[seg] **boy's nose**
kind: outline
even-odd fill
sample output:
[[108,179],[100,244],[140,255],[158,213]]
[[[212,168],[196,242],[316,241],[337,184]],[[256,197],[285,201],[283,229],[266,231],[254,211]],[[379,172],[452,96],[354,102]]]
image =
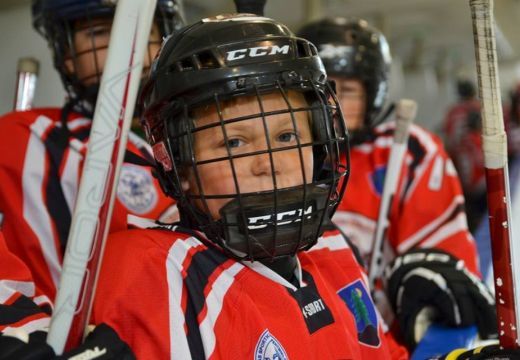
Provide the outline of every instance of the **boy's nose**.
[[276,160],[275,162],[276,155],[272,153],[272,158],[269,153],[264,153],[266,154],[255,155],[252,162],[252,171],[253,175],[258,176],[272,176],[274,169],[274,174],[276,175],[280,172],[276,164]]

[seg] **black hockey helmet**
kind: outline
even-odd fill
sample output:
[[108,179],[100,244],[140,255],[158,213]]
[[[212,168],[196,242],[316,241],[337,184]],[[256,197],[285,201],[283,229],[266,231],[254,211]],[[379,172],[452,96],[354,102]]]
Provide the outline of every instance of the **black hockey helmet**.
[[[96,70],[89,79],[95,77],[97,81],[90,81],[91,85],[85,86],[84,82],[88,79],[78,79],[75,69],[75,58],[79,55],[75,49],[74,42],[74,22],[80,20],[89,22],[93,19],[105,17],[113,18],[117,0],[32,0],[32,16],[33,26],[46,40],[52,52],[54,65],[60,75],[69,99],[75,101],[76,105],[86,115],[92,115],[101,77],[101,69]],[[166,36],[183,26],[184,22],[182,18],[178,0],[158,0],[154,21],[157,25],[162,37]],[[67,59],[72,59],[72,70],[66,66]],[[101,49],[93,48],[94,52]]]
[[476,95],[476,88],[475,84],[472,80],[464,78],[459,78],[456,83],[457,93],[459,99],[464,100],[474,98]]
[[[336,98],[326,79],[325,71],[315,47],[306,40],[298,38],[284,25],[273,20],[249,14],[230,14],[204,19],[174,34],[166,40],[152,68],[150,79],[144,86],[140,99],[143,106],[143,123],[148,139],[154,150],[159,178],[165,192],[177,200],[183,225],[203,231],[212,241],[236,258],[252,260],[271,259],[294,254],[315,244],[336,208],[345,188],[348,172],[348,145],[346,130]],[[300,153],[299,161],[304,180],[302,185],[282,188],[277,187],[276,176],[272,171],[272,190],[241,193],[235,169],[238,158],[267,154],[273,171],[275,152],[296,150]],[[295,118],[303,113],[307,115],[312,135],[311,142],[302,143],[298,140],[293,146],[272,149],[266,124],[269,117],[286,115],[297,133]],[[266,135],[266,149],[235,155],[230,148],[225,129],[234,122],[263,121]],[[234,194],[205,194],[197,168],[210,162],[233,169]],[[194,151],[196,133],[211,127],[218,128],[224,139],[225,156],[210,160],[200,161]],[[258,106],[258,112],[225,120],[221,110],[226,101],[243,99],[247,97]],[[195,110],[209,107],[215,109],[215,123],[198,127],[194,117]],[[303,149],[312,149],[314,171],[311,179],[306,179],[302,153]],[[282,109],[275,111],[265,111],[265,97],[279,94],[283,104]],[[223,198],[227,201],[220,211],[218,220],[211,216],[207,201]],[[183,175],[189,170],[197,180],[197,191],[185,191],[182,185]],[[297,92],[305,99],[305,106],[297,106],[289,100],[288,93]]]
[[365,126],[369,128],[373,126],[384,105],[388,91],[388,79],[391,62],[390,50],[386,39],[380,31],[369,25],[367,21],[360,19],[331,18],[321,20],[307,24],[299,31],[298,35],[310,41],[317,46],[321,58],[329,76],[335,76],[343,78],[360,79],[365,87],[367,96],[365,118]]

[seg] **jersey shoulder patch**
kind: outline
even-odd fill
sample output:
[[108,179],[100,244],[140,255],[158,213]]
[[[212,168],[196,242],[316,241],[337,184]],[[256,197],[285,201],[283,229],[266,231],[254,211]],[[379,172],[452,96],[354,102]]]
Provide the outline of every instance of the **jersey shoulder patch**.
[[355,319],[358,336],[358,340],[361,344],[373,347],[379,347],[381,343],[379,336],[378,325],[378,316],[374,305],[362,281],[358,279],[341,289],[337,292],[340,297],[345,303]]
[[117,197],[126,208],[135,214],[142,215],[151,211],[156,205],[158,201],[158,193],[153,181],[153,179],[150,171],[146,168],[130,164],[123,164],[121,170],[117,193]]
[[266,329],[261,335],[256,345],[254,355],[254,360],[268,360],[272,359],[285,360],[289,359],[285,351],[285,350],[277,339]]

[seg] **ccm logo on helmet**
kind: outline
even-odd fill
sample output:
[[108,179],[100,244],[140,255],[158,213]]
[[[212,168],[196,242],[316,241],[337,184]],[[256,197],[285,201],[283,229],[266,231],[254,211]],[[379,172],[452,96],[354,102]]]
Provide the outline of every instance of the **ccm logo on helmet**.
[[339,45],[327,44],[324,44],[320,45],[319,55],[321,58],[326,59],[338,57],[344,57],[353,52],[353,47],[351,46]]
[[229,61],[233,61],[241,59],[248,57],[252,58],[266,56],[280,54],[288,54],[290,48],[288,44],[287,45],[279,46],[276,45],[272,46],[260,46],[240,49],[229,51],[228,50],[226,60]]
[[[276,213],[276,218],[277,226],[285,225],[301,221],[303,209],[296,209],[283,212]],[[265,222],[271,220],[273,216],[272,214],[257,216],[248,218],[248,230],[255,230],[264,228],[268,226]],[[313,211],[313,206],[311,205],[304,211],[303,215],[311,215]],[[259,224],[260,225],[254,225]]]

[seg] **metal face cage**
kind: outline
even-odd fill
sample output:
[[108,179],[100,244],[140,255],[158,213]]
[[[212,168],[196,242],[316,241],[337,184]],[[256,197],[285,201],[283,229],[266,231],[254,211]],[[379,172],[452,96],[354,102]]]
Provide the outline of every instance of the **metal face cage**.
[[[201,103],[189,103],[182,100],[175,101],[156,114],[160,119],[144,122],[155,126],[146,128],[159,165],[159,171],[165,190],[178,201],[183,225],[200,230],[211,240],[234,257],[243,260],[261,260],[293,255],[312,246],[328,225],[345,189],[349,172],[348,138],[338,101],[327,82],[319,83],[301,76],[301,80],[288,85],[279,80],[270,83],[254,84],[241,94],[223,95],[216,92],[212,98]],[[262,181],[247,182],[244,168],[258,161],[264,161]],[[248,113],[228,115],[228,109],[235,109],[241,100],[257,110]],[[248,134],[261,129],[261,145],[250,147]],[[218,168],[224,175],[213,182],[209,181],[208,170]],[[211,109],[212,120],[200,121],[200,109]],[[200,149],[212,148],[211,157],[201,156]],[[236,135],[236,128],[244,129],[241,134],[246,134],[243,139]],[[228,185],[218,189],[214,182]],[[277,126],[286,131],[280,135]],[[188,190],[186,184],[188,177],[190,185]],[[215,140],[222,144],[215,147]],[[278,106],[272,105],[273,98]]]

